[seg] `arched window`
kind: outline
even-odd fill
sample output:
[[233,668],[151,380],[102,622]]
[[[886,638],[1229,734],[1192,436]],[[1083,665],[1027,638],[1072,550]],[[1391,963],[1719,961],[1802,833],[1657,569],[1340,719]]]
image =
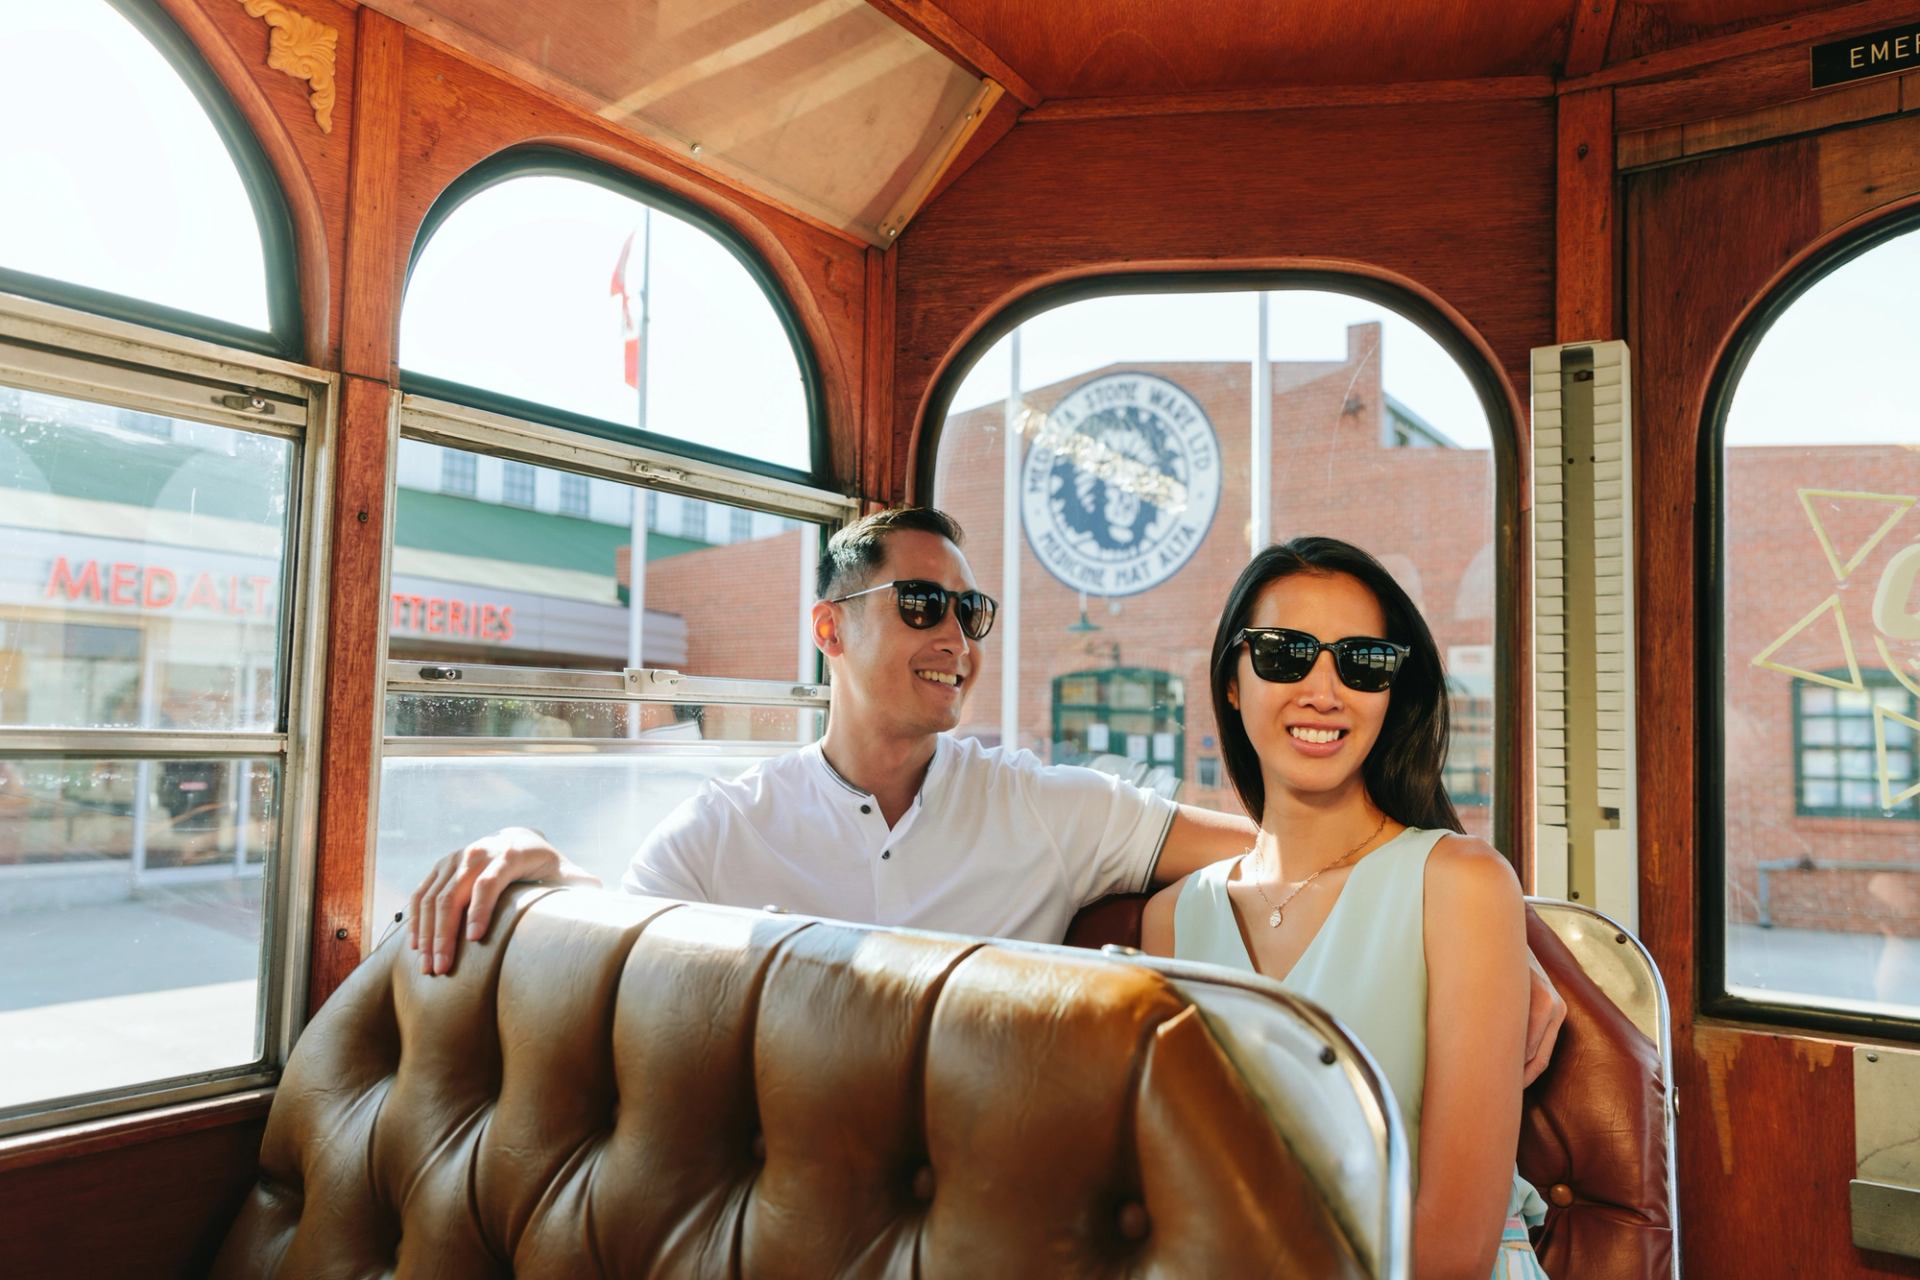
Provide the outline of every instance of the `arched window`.
[[317,645],[302,619],[316,616],[322,576],[311,571],[329,468],[310,444],[329,414],[327,380],[266,357],[297,355],[300,340],[289,217],[261,153],[192,46],[151,0],[0,1],[0,539],[0,911],[35,953],[0,977],[1,1038],[29,1049],[0,1068],[0,1135],[272,1082],[298,1027],[299,1009],[279,999],[299,961],[285,940],[308,923],[293,913],[312,847]]
[[[824,697],[808,625],[820,539],[855,512],[853,501],[820,485],[827,461],[814,365],[793,313],[762,262],[713,216],[624,176],[555,150],[529,148],[505,154],[465,175],[438,200],[418,236],[399,332],[403,388],[387,623],[389,741],[383,754],[374,896],[376,915],[396,909],[433,859],[446,827],[533,820],[613,883],[623,874],[635,831],[646,831],[705,778],[736,773],[764,755],[796,749],[822,732]],[[422,665],[488,667],[490,691],[418,681]],[[521,815],[500,820],[473,808],[477,777],[484,792]]]
[[1920,335],[1910,297],[1920,285],[1920,221],[1909,215],[1880,225],[1829,252],[1768,299],[1742,331],[1716,387],[1702,459],[1711,587],[1720,597],[1702,620],[1704,680],[1711,691],[1706,780],[1709,793],[1701,885],[1710,905],[1701,943],[1705,1003],[1719,1013],[1809,1025],[1920,1019],[1920,588],[1920,430],[1901,376]]
[[1209,694],[1210,643],[1230,586],[1256,546],[1312,533],[1354,541],[1380,558],[1421,607],[1447,664],[1455,727],[1445,778],[1469,831],[1495,836],[1497,736],[1511,732],[1495,713],[1500,627],[1495,519],[1510,434],[1493,429],[1496,384],[1464,342],[1415,299],[1346,277],[1274,275],[1224,289],[1215,281],[1099,281],[1042,294],[997,319],[938,387],[922,491],[970,531],[966,551],[982,589],[1003,599],[995,653],[1001,697],[976,692],[960,733],[1028,747],[1057,761],[1104,758],[1113,769],[1172,770],[1184,802],[1237,811],[1238,803],[1223,773]]
[[454,401],[800,479],[816,478],[825,462],[815,376],[796,322],[765,268],[734,235],[706,214],[630,180],[561,153],[516,152],[470,174],[442,197],[421,232],[402,314],[399,357],[408,388]]
[[0,289],[250,349],[291,355],[298,347],[298,324],[289,219],[261,152],[185,37],[146,0],[78,0],[52,5],[10,0],[0,7],[0,170],[8,195],[0,204]]

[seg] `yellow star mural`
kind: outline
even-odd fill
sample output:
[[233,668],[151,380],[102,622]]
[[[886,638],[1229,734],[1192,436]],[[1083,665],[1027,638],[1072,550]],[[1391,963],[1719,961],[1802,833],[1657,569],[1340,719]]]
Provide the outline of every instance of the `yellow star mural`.
[[[1796,493],[1837,583],[1846,581],[1920,500],[1918,496],[1806,488]],[[1752,660],[1752,665],[1851,693],[1867,691],[1838,592],[1822,601],[1759,652]],[[1789,643],[1831,614],[1849,675],[1846,680],[1776,661],[1775,656]],[[1829,507],[1837,503],[1871,503],[1891,508],[1872,533],[1843,560],[1815,501]],[[1920,722],[1877,704],[1872,709],[1881,807],[1889,809],[1920,793],[1920,781],[1895,794],[1888,759],[1886,727],[1889,720],[1920,732]],[[1883,637],[1876,633],[1873,637],[1876,652],[1887,669],[1903,687],[1920,700],[1920,684],[1897,664]]]

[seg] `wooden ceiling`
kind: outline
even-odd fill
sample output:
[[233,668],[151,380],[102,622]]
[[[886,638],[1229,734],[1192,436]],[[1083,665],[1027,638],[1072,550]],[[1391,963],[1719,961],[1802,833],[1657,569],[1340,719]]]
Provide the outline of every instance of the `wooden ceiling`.
[[1338,86],[1525,76],[1569,78],[1816,11],[1871,7],[1792,0],[1396,0],[1381,4],[1300,0],[869,0],[876,6],[1005,86],[1029,107],[1044,99],[1204,93],[1259,88]]

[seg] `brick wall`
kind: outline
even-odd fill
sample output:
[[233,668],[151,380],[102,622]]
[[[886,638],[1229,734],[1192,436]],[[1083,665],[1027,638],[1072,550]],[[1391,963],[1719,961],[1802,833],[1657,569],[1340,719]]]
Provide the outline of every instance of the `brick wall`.
[[[647,608],[681,615],[687,623],[687,671],[691,674],[791,681],[797,675],[801,592],[799,563],[801,530],[793,529],[771,537],[723,545],[649,561],[645,584]],[[806,594],[811,604],[810,573]]]

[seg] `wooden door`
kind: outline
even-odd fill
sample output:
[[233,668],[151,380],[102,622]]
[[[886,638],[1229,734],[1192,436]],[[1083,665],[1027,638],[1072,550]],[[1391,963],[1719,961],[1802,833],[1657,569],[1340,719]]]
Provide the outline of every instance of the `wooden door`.
[[1636,504],[1639,515],[1639,756],[1643,934],[1665,974],[1672,1001],[1679,1100],[1681,1231],[1687,1276],[1920,1276],[1920,1262],[1858,1250],[1852,1245],[1847,1187],[1855,1169],[1853,1049],[1844,1035],[1745,1025],[1702,1016],[1698,994],[1702,901],[1714,901],[1700,875],[1700,836],[1723,818],[1700,764],[1700,736],[1718,712],[1701,641],[1710,614],[1699,532],[1702,451],[1718,445],[1707,424],[1713,380],[1745,318],[1823,249],[1920,200],[1920,119],[1897,114],[1881,123],[1778,140],[1627,174],[1624,181],[1625,311],[1636,367]]

